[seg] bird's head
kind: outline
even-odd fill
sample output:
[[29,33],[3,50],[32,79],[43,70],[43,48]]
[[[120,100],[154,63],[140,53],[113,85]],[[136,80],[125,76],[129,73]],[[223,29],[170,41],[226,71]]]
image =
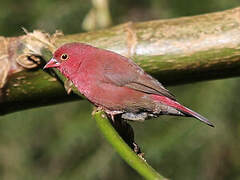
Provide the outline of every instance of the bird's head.
[[43,69],[50,68],[56,68],[60,70],[61,72],[67,76],[76,72],[85,58],[88,51],[88,50],[91,46],[85,44],[79,43],[67,43],[62,46],[55,51],[51,60],[45,65]]

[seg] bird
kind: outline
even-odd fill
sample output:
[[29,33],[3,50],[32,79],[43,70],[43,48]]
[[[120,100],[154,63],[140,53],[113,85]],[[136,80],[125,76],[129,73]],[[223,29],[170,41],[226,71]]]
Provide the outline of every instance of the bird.
[[143,121],[149,119],[158,117],[161,115],[167,115],[191,117],[195,118],[208,125],[214,127],[213,123],[201,115],[182,105],[176,100],[175,96],[171,93],[156,79],[147,73],[131,59],[111,51],[95,47],[85,43],[73,42],[64,44],[55,51],[50,61],[45,65],[43,69],[50,68],[57,68],[68,80],[72,82],[79,92],[83,95],[93,104],[104,111],[113,118],[116,116],[120,116],[123,120],[138,121]]

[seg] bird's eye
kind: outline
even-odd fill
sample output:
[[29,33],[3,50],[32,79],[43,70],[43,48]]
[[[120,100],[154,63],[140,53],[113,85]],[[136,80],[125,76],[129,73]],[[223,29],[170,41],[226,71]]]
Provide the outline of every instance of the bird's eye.
[[66,54],[62,54],[61,56],[61,60],[65,61],[66,60],[68,59],[68,55]]

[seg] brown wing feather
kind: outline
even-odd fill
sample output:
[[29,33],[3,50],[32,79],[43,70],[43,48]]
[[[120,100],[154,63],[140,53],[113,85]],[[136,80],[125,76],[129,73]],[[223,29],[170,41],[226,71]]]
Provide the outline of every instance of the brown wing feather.
[[[148,77],[146,80],[144,76],[144,80],[139,77],[136,81],[127,83],[125,86],[129,87],[136,90],[142,91],[146,93],[152,94],[163,95],[171,99],[176,100],[175,96],[168,91],[162,84],[155,79],[151,78],[153,77]],[[148,74],[147,76],[149,76]]]
[[111,56],[108,55],[108,59],[104,61],[103,68],[104,73],[105,81],[109,81],[114,84],[118,86],[123,86],[131,88],[138,91],[144,92],[149,94],[153,94],[162,95],[174,100],[175,100],[175,97],[158,81],[146,73],[145,73],[143,69],[141,68],[130,59],[124,57],[120,55],[114,54]]

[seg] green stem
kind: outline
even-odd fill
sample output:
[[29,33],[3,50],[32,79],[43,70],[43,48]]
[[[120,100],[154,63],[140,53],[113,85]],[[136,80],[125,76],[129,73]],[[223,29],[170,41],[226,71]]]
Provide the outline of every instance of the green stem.
[[118,134],[109,121],[104,112],[100,111],[98,111],[94,113],[94,117],[96,120],[98,126],[101,131],[105,137],[109,142],[116,150],[121,157],[134,169],[141,175],[146,179],[151,180],[166,180],[166,178],[165,178],[161,175],[154,169],[148,164],[134,153],[131,149]]

